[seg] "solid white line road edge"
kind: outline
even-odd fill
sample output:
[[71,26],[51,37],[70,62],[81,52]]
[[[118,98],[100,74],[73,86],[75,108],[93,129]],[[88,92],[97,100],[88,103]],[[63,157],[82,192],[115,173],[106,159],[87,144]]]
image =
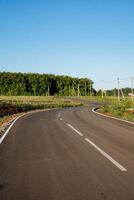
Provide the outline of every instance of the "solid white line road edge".
[[92,111],[94,113],[104,117],[116,120],[128,123],[134,125],[134,123],[126,120],[121,119],[114,117],[103,114],[96,111],[94,110],[97,108],[93,108]]
[[76,129],[70,124],[67,123],[67,127],[68,126],[73,130],[80,136],[82,137],[84,135]]
[[19,118],[25,115],[24,113],[23,115],[19,116],[15,119],[13,121],[10,125],[6,131],[0,139],[0,145],[2,143],[4,139],[7,135],[12,127]]
[[26,115],[34,113],[39,112],[50,110],[51,109],[48,109],[44,110],[40,110],[30,111],[21,115],[16,118],[15,118],[6,131],[0,139],[0,143],[1,145],[4,139],[7,135],[12,127],[18,119]]
[[118,168],[122,171],[124,171],[124,172],[128,170],[121,165],[115,160],[100,148],[90,140],[87,138],[85,138],[85,142],[86,141],[91,145],[97,150],[105,157],[111,162]]

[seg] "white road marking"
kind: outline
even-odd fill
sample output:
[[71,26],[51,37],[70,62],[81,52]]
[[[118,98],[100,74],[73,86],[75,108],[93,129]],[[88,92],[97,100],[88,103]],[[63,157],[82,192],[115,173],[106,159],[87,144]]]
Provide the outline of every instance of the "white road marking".
[[82,136],[84,135],[72,126],[73,125],[67,124],[67,126],[68,126],[78,134],[78,135]]
[[22,115],[18,117],[13,121],[4,134],[0,139],[0,145],[2,143],[4,139],[7,135],[12,127],[19,118],[23,116],[24,115]]
[[60,118],[61,121],[64,119]]
[[[43,110],[45,109],[38,111],[39,110],[35,111],[30,111],[19,116],[13,120],[13,121],[8,128],[4,134],[0,139],[0,145],[2,143],[4,139],[7,135],[12,127],[18,119],[24,116],[34,113],[40,112],[49,111],[50,109]],[[53,109],[51,109],[51,110],[55,110]]]
[[122,119],[114,117],[104,114],[100,113],[94,110],[96,109],[94,107],[92,110],[93,114],[94,113],[101,116],[112,119],[124,122],[134,125],[134,122],[132,122]]
[[100,148],[90,140],[87,138],[85,138],[85,142],[86,141],[90,144],[97,150],[105,157],[110,161],[118,168],[122,171],[126,171],[128,170],[121,165],[115,160]]

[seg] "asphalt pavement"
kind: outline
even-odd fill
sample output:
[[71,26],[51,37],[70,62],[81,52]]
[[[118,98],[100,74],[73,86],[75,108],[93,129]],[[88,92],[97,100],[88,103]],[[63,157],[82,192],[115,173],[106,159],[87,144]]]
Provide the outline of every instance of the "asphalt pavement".
[[106,200],[134,200],[134,125],[133,125],[99,116],[92,112],[92,106],[84,107],[59,109],[37,112],[26,115],[17,120],[0,146],[0,200]]

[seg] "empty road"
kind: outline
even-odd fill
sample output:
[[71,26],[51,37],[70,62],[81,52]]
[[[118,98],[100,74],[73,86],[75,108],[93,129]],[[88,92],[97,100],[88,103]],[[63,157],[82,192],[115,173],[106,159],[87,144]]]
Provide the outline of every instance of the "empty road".
[[96,115],[92,111],[92,106],[87,107],[59,109],[37,112],[26,115],[17,120],[0,146],[0,200],[106,200],[134,200],[134,125],[133,125]]

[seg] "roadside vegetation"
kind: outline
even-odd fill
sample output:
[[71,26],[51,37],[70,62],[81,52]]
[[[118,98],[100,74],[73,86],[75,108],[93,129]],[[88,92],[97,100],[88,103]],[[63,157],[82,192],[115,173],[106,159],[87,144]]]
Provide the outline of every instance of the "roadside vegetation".
[[118,101],[110,103],[111,104],[105,104],[101,107],[99,111],[108,115],[109,115],[119,118],[127,120],[132,121],[134,122],[134,104],[129,100],[123,100],[119,101],[118,103]]
[[98,103],[102,104],[99,107],[98,112],[100,112],[107,115],[123,119],[134,122],[134,103],[130,97],[126,97],[122,99],[121,98],[119,102],[118,99],[118,98],[113,96],[105,97],[102,98],[101,96],[90,96],[92,97],[86,96],[88,97],[81,97],[81,99],[87,100],[91,102]]
[[86,78],[76,78],[68,76],[62,76],[50,74],[27,73],[18,73],[4,72],[0,72],[0,118],[10,115],[22,112],[26,112],[32,110],[51,108],[80,106],[84,105],[78,101],[71,99],[65,99],[64,96],[77,96],[78,94],[83,95],[87,94],[88,96],[91,91],[93,84],[93,80]]
[[124,119],[131,121],[134,121],[134,105],[131,100],[130,98],[126,98],[119,101],[114,97],[106,97],[102,98],[98,96],[92,96],[70,97],[64,98],[66,97],[50,96],[4,96],[0,96],[0,120],[1,120],[7,116],[8,116],[19,113],[26,112],[33,110],[45,109],[50,108],[71,107],[73,107],[85,105],[89,105],[86,101],[84,104],[83,100],[87,100],[89,102],[94,102],[103,104],[100,107],[99,112],[112,116]]
[[[131,100],[128,96],[132,88],[124,88],[123,92],[125,97],[125,98],[118,101],[116,94],[117,94],[117,89],[110,90],[103,94],[103,98],[101,97],[102,91],[96,92],[93,88],[93,82],[91,79],[83,78],[75,78],[67,76],[61,76],[49,74],[22,73],[0,72],[0,120],[6,116],[23,112],[27,112],[32,110],[52,108],[65,107],[71,107],[85,105],[89,105],[88,102],[92,102],[101,103],[102,106],[100,107],[99,111],[104,113],[110,115],[132,121],[134,121],[134,105]],[[87,101],[81,101],[85,99]]]
[[27,112],[33,110],[43,109],[54,108],[67,107],[71,107],[82,106],[83,104],[72,99],[67,100],[61,97],[57,97],[51,96],[46,97],[40,96],[42,97],[36,96],[0,96],[0,119],[4,118],[3,117],[19,113],[23,112]]

